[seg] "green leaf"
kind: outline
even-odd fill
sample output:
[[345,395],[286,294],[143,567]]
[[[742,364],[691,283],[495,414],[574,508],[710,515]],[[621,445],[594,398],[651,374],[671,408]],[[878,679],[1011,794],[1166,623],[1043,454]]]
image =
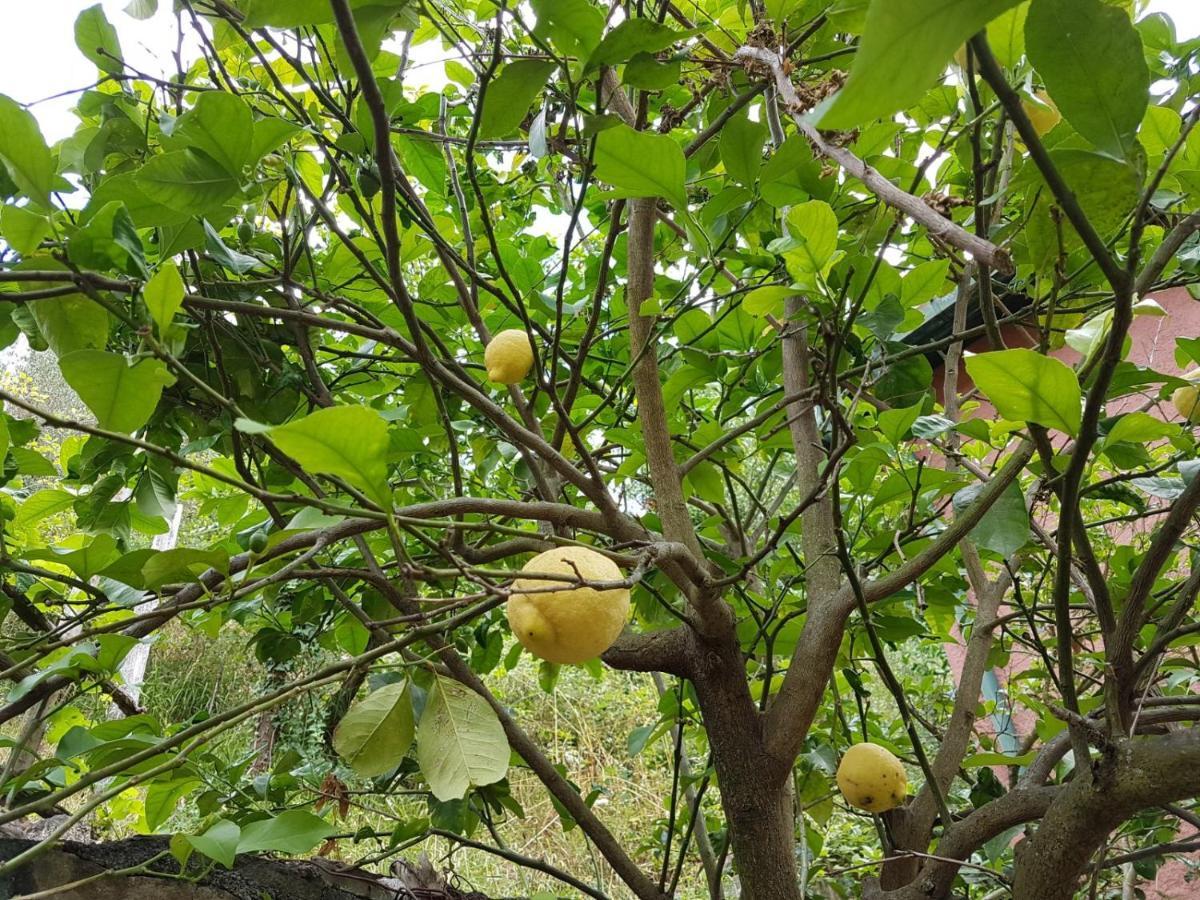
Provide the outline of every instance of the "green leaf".
[[256,257],[234,250],[225,244],[218,232],[205,220],[202,225],[205,238],[205,247],[211,257],[222,266],[237,274],[245,274],[261,264]]
[[530,0],[538,22],[533,32],[539,37],[548,38],[562,54],[582,61],[588,59],[599,43],[605,21],[604,12],[587,0]]
[[113,268],[124,270],[133,262],[140,272],[145,268],[144,249],[133,222],[123,202],[118,200],[107,203],[90,217],[86,224],[72,234],[68,243],[68,256],[78,268],[104,271]]
[[417,731],[417,756],[421,769],[435,797],[442,802],[465,797],[469,787],[488,785],[505,778],[511,752],[501,723],[485,699],[462,684],[437,675],[427,698]]
[[403,759],[414,738],[414,726],[412,706],[406,681],[386,685],[352,706],[337,725],[333,735],[333,745],[338,755],[360,775],[367,777],[382,775],[394,769]]
[[337,831],[328,822],[303,809],[291,809],[272,818],[249,823],[242,830],[237,846],[237,853],[271,851],[289,854],[305,854]]
[[820,120],[820,127],[827,129],[849,129],[873,119],[888,115],[916,103],[944,70],[958,48],[992,19],[1020,1],[1013,0],[872,0],[866,19],[866,26],[845,86],[835,97]]
[[[257,28],[265,26],[276,28],[293,28],[306,25],[316,25],[334,22],[333,10],[329,0],[245,0],[239,5],[245,15],[243,26],[247,28]],[[388,5],[391,0],[351,0],[350,7],[355,10],[378,5]]]
[[679,60],[660,61],[652,54],[643,53],[634,55],[622,71],[622,83],[644,90],[664,90],[679,82],[682,67]]
[[147,829],[151,832],[155,831],[176,812],[182,799],[203,783],[198,779],[189,777],[177,780],[154,782],[147,789],[144,804],[144,818]]
[[239,191],[238,181],[219,163],[207,155],[186,149],[153,156],[135,175],[135,182],[147,198],[167,208],[192,215],[201,216],[219,207]]
[[13,182],[24,195],[46,208],[50,208],[50,193],[56,185],[55,163],[34,116],[7,96],[0,94],[0,160],[4,163]]
[[104,308],[82,295],[74,294],[63,297],[30,302],[28,306],[40,332],[51,349],[60,359],[78,350],[102,348],[107,344],[109,325],[108,315]]
[[1082,135],[1099,148],[1122,157],[1128,157],[1148,104],[1150,77],[1139,35],[1125,10],[1098,0],[1033,0],[1027,17],[1025,29],[1027,54],[1063,116]]
[[50,223],[48,219],[26,207],[6,205],[0,210],[0,234],[7,244],[24,257],[37,250],[42,240],[50,232]]
[[605,35],[588,60],[584,71],[589,71],[606,66],[612,66],[626,62],[639,53],[658,53],[688,36],[689,32],[678,32],[652,19],[635,17],[627,19]]
[[171,136],[171,146],[183,149],[188,147],[202,151],[218,163],[233,178],[239,177],[243,167],[251,162],[255,135],[255,128],[250,108],[240,97],[223,91],[207,91],[200,94],[194,106],[178,119]]
[[818,200],[812,200],[793,207],[788,213],[789,243],[795,244],[784,253],[789,270],[800,284],[813,285],[817,275],[824,275],[837,249],[838,223],[835,213],[828,203]]
[[1142,444],[1159,440],[1165,437],[1172,437],[1178,434],[1180,430],[1179,426],[1143,412],[1134,411],[1121,416],[1111,428],[1104,439],[1104,447],[1124,442]]
[[26,558],[50,561],[67,567],[80,578],[86,580],[91,578],[111,563],[118,554],[117,542],[111,535],[103,533],[98,535],[83,547],[72,550],[63,550],[56,548],[47,548],[25,552]]
[[167,261],[143,287],[143,298],[151,315],[157,324],[161,336],[169,327],[175,314],[181,306],[185,292],[185,286],[178,268],[174,262]]
[[784,286],[766,286],[750,291],[743,300],[742,307],[746,312],[755,315],[775,314],[778,318],[783,316],[785,302],[788,297],[794,296],[797,292],[795,288]]
[[1024,2],[1002,13],[989,23],[987,30],[987,38],[994,55],[1003,66],[1011,68],[1016,66],[1025,52],[1025,24],[1030,2]]
[[433,141],[402,135],[395,139],[396,148],[400,152],[405,171],[416,176],[420,184],[437,195],[445,195],[448,171],[445,156]]
[[974,382],[1004,418],[1016,421],[1026,421],[1057,429],[1073,436],[1077,434],[1081,423],[1081,408],[1082,393],[1076,374],[1061,361],[1024,348],[1019,348],[967,356],[966,368]]
[[555,63],[539,60],[519,60],[506,65],[496,79],[488,87],[480,117],[479,136],[483,138],[499,138],[510,134],[516,130],[528,112],[532,103],[556,67]]
[[202,834],[186,836],[187,840],[197,851],[229,868],[233,867],[242,830],[234,823],[223,819],[218,821]]
[[904,307],[912,309],[942,294],[947,284],[947,276],[949,269],[949,259],[939,259],[916,265],[902,280],[902,300]]
[[65,379],[96,417],[99,427],[111,431],[129,433],[141,428],[150,417],[157,405],[164,386],[173,383],[174,379],[162,361],[157,359],[144,359],[131,365],[123,355],[99,350],[79,350],[59,358],[59,366]]
[[289,121],[278,117],[267,117],[254,122],[252,145],[250,155],[250,163],[257,162],[265,155],[277,149],[299,131],[300,127]]
[[[1030,528],[1029,516],[1023,493],[1015,482],[1009,486],[993,503],[970,533],[971,539],[980,547],[994,552],[1006,558],[1016,553],[1029,540]],[[981,483],[960,490],[953,496],[953,505],[956,513],[964,511],[972,505],[983,488]]]
[[158,552],[147,558],[141,567],[142,580],[146,587],[155,590],[168,583],[193,583],[210,568],[222,573],[229,569],[229,555],[223,550],[205,550],[181,547]]
[[387,456],[389,441],[386,423],[375,410],[361,406],[338,406],[318,410],[307,416],[268,430],[246,420],[238,420],[237,427],[244,431],[267,430],[274,444],[310,471],[339,477],[366,492],[369,497],[386,509],[391,507],[391,499],[387,476]]
[[33,525],[42,520],[70,508],[76,499],[75,495],[62,490],[48,488],[37,491],[20,503],[13,523],[18,527],[27,527]]
[[100,3],[81,11],[75,22],[75,41],[81,53],[102,71],[119,75],[124,72],[123,56],[116,30],[109,22]]
[[595,151],[596,177],[614,187],[613,197],[664,197],[680,208],[686,208],[687,200],[685,187],[686,161],[681,147],[669,136],[639,132],[626,125],[622,124],[604,131],[598,136]]
[[158,10],[158,0],[130,0],[123,10],[126,14],[135,19],[142,20],[146,20],[152,18]]
[[752,188],[757,182],[759,173],[763,163],[762,153],[768,134],[765,124],[750,121],[748,117],[743,115],[732,118],[722,129],[719,144],[719,150],[722,162],[730,176],[742,185]]
[[925,402],[923,398],[911,406],[902,408],[894,408],[882,411],[879,415],[878,420],[881,433],[894,445],[898,446],[909,432],[913,424],[920,415]]

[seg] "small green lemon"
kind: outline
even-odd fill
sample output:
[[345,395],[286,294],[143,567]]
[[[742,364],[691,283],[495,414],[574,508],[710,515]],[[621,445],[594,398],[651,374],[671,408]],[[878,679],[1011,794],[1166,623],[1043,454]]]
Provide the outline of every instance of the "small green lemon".
[[845,799],[851,805],[875,813],[886,811],[903,804],[907,790],[907,776],[899,759],[885,748],[873,743],[865,742],[854,745],[844,754],[836,774],[838,786]]
[[512,329],[502,331],[495,335],[485,348],[484,360],[489,380],[501,384],[516,384],[525,378],[532,367],[534,359],[532,345],[529,337],[524,331]]
[[[522,645],[537,657],[555,663],[580,663],[597,657],[613,644],[622,631],[630,613],[630,591],[625,588],[601,590],[588,586],[579,586],[563,580],[530,578],[516,580],[506,608],[507,616],[513,632]],[[620,570],[608,557],[586,547],[568,546],[539,553],[523,567],[522,572],[564,576],[588,582],[611,582],[623,579]]]

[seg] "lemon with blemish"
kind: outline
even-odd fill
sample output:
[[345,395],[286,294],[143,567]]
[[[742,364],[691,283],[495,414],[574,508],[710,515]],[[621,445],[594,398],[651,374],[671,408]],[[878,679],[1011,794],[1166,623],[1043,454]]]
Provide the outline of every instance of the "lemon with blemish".
[[566,546],[539,553],[522,568],[523,573],[563,576],[556,579],[525,577],[516,580],[506,607],[507,617],[514,635],[525,648],[541,659],[560,664],[581,663],[599,656],[615,642],[630,615],[630,591],[623,587],[600,589],[579,582],[613,582],[622,580],[621,571],[612,560],[592,549],[580,546]]
[[838,786],[845,800],[851,805],[876,814],[895,808],[904,802],[907,791],[907,776],[899,759],[885,748],[873,743],[865,742],[854,745],[844,754],[836,774]]
[[495,383],[508,385],[520,382],[528,375],[534,360],[532,344],[527,333],[520,330],[510,329],[502,331],[495,335],[485,348],[484,360],[489,380]]

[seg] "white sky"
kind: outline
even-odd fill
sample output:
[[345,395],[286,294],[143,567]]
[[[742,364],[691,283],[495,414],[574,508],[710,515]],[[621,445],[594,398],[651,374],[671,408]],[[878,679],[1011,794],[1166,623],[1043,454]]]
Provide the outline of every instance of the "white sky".
[[[26,104],[61,92],[79,90],[96,81],[94,66],[77,52],[73,38],[73,21],[81,10],[93,4],[96,0],[38,0],[16,3],[11,1],[4,4],[0,34],[0,92]],[[122,12],[128,0],[102,0],[107,14],[119,31],[126,60],[141,70],[158,76],[173,71],[174,23],[170,0],[161,0],[158,15],[146,22],[137,21]],[[1165,12],[1174,20],[1181,39],[1200,34],[1200,0],[1150,0],[1146,12]],[[52,142],[73,133],[75,121],[69,112],[71,98],[40,103],[34,109],[48,140]],[[424,77],[440,81],[440,73],[428,72]]]

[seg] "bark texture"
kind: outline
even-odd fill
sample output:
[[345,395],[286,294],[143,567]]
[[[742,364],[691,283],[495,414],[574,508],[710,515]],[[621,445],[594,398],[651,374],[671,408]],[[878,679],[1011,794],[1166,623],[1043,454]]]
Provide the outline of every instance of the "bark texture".
[[[261,900],[266,897],[294,900],[388,900],[404,893],[400,881],[324,861],[283,861],[254,856],[240,856],[231,870],[218,866],[200,883],[144,875],[107,877],[52,894],[57,900]],[[95,843],[64,842],[59,848],[45,853],[7,879],[0,877],[0,897],[12,897],[55,889],[106,871],[138,866],[166,849],[167,841],[153,837],[138,837],[115,842]],[[32,839],[0,837],[0,859],[12,858],[38,843]],[[464,894],[445,884],[424,896],[430,900],[487,900],[481,894]],[[170,858],[154,863],[151,868],[165,874],[178,873],[178,865]]]

